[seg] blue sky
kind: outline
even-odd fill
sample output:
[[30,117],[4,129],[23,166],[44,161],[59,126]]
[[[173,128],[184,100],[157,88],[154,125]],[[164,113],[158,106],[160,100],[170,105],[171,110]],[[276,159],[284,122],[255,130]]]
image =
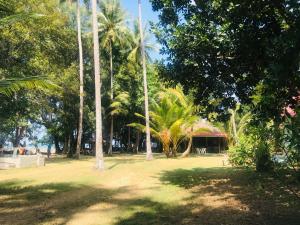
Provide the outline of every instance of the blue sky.
[[[158,22],[158,15],[157,13],[152,11],[152,7],[150,1],[148,0],[141,0],[142,2],[142,9],[143,25],[145,25],[145,23],[149,23],[149,21],[156,22]],[[122,5],[126,10],[132,18],[130,19],[134,19],[138,17],[138,0],[120,0]],[[150,54],[153,60],[157,59],[161,59],[162,57],[158,52],[154,52]],[[155,42],[157,41],[153,35],[152,41]]]
[[[148,0],[142,0],[142,4],[143,20],[145,22],[152,21],[156,22],[158,21],[158,17],[157,13],[152,11],[152,7],[150,1]],[[121,0],[121,2],[124,8],[135,18],[137,18],[138,14],[138,7],[137,0]]]

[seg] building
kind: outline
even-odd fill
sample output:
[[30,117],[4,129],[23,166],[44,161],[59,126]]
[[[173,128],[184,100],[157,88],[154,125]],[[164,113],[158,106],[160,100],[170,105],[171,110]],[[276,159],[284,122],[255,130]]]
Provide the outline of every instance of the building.
[[192,151],[195,152],[200,149],[205,149],[207,154],[208,153],[219,153],[223,152],[227,149],[228,145],[227,138],[227,134],[219,129],[210,124],[207,120],[201,120],[192,128],[193,132]]

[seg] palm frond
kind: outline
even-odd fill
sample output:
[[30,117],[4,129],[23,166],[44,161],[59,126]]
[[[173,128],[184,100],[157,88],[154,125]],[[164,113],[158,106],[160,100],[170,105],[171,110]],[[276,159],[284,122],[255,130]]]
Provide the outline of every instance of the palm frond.
[[29,90],[33,89],[37,89],[43,91],[59,89],[59,87],[44,77],[28,77],[26,78],[20,78],[8,79],[0,80],[0,94],[4,95],[9,96],[18,91],[22,89],[29,89]]
[[128,112],[127,106],[128,106],[130,102],[129,101],[129,96],[128,92],[123,92],[119,94],[114,98],[114,99],[109,108],[110,108],[110,110],[109,115],[113,116],[116,115],[127,114]]

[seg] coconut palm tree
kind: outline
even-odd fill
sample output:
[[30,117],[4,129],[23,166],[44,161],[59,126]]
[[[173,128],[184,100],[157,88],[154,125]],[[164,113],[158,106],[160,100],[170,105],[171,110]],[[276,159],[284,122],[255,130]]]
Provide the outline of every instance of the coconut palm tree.
[[[126,13],[122,8],[119,0],[104,0],[100,2],[99,25],[99,32],[102,46],[108,50],[110,59],[110,68],[111,90],[111,102],[113,102],[114,96],[114,90],[113,85],[114,81],[113,66],[113,45],[118,44],[122,45],[126,44],[126,39],[128,43],[128,30],[126,22]],[[114,119],[112,114],[111,116],[110,140],[110,146],[108,152],[110,156],[112,153],[112,143],[113,139]]]
[[77,34],[78,38],[79,58],[79,67],[80,87],[80,100],[79,115],[78,128],[77,139],[76,154],[76,158],[80,158],[81,143],[82,139],[83,127],[83,118],[84,98],[84,83],[83,78],[84,80],[83,67],[83,50],[82,46],[81,29],[81,23],[80,4],[80,0],[77,0]]
[[[196,115],[198,108],[192,104],[192,99],[184,95],[181,88],[178,87],[174,89],[169,88],[159,93],[157,101],[152,104],[150,113],[149,114],[151,119],[150,122],[150,128],[151,134],[161,142],[163,146],[163,150],[167,157],[176,156],[176,154],[180,144],[184,141],[189,140],[192,135],[192,126],[200,119]],[[129,125],[134,127],[144,132],[146,131],[146,126],[138,123],[134,123]],[[138,114],[136,115],[145,119],[145,116]]]
[[[139,21],[135,19],[134,23],[133,30],[132,30],[130,39],[131,45],[130,51],[128,57],[129,60],[135,63],[140,64],[142,63],[142,45],[140,32],[139,27]],[[150,52],[157,51],[157,47],[152,43],[151,42],[151,37],[149,32],[148,31],[147,26],[145,26],[143,30],[143,43],[144,45],[146,62],[151,61]]]
[[93,34],[94,52],[94,62],[95,84],[95,90],[96,112],[96,141],[95,139],[96,145],[96,168],[99,170],[104,170],[103,146],[102,125],[101,103],[101,86],[100,65],[99,43],[98,28],[97,7],[97,0],[92,0],[92,5],[91,3],[92,11],[92,30]]
[[141,46],[142,64],[143,72],[144,90],[145,106],[145,117],[146,125],[145,129],[146,133],[146,153],[147,151],[146,158],[148,160],[152,160],[153,158],[151,146],[150,127],[149,105],[148,89],[147,78],[146,58],[145,51],[144,40],[143,31],[142,26],[143,28],[142,21],[142,15],[141,0],[138,0],[139,21],[140,40],[141,44]]
[[[79,94],[80,101],[79,108],[79,117],[78,124],[77,141],[75,158],[79,159],[80,157],[81,143],[82,139],[83,127],[83,122],[84,94],[84,76],[83,72],[84,68],[83,63],[83,55],[82,38],[81,17],[81,1],[77,0],[76,9],[76,24],[77,32],[79,60],[79,79],[80,83]],[[75,8],[73,4],[74,0],[61,0],[62,3],[65,3],[66,12],[70,15],[74,15],[72,14],[75,13]],[[82,1],[86,4],[88,4],[86,0]]]

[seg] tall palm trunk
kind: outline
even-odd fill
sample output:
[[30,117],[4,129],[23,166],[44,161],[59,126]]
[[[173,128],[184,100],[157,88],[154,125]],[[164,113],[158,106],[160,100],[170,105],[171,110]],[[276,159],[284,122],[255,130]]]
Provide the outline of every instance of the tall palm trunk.
[[[109,44],[110,52],[110,68],[111,84],[111,102],[113,102],[114,95],[113,88],[113,58],[112,47],[112,43],[110,40]],[[109,155],[112,155],[113,142],[114,126],[114,120],[113,115],[111,115],[111,119],[110,136],[110,144],[108,152]]]
[[79,66],[80,86],[80,100],[79,119],[78,130],[77,139],[76,154],[76,158],[80,158],[81,143],[82,139],[83,127],[83,108],[84,100],[83,73],[83,51],[82,47],[81,30],[81,24],[80,5],[80,0],[77,0],[77,27],[78,37],[79,57]]
[[101,86],[100,65],[99,43],[98,30],[97,9],[97,0],[92,0],[92,18],[93,32],[94,54],[94,61],[95,83],[95,90],[96,112],[96,138],[95,142],[96,148],[96,168],[100,170],[104,170],[103,144],[102,127],[101,101]]
[[144,39],[142,25],[142,15],[141,0],[138,0],[139,18],[139,25],[141,44],[142,63],[143,71],[144,91],[145,104],[145,108],[146,128],[146,149],[147,153],[146,158],[148,160],[152,160],[153,158],[151,146],[150,129],[149,107],[148,90],[147,78],[146,61],[145,52]]

